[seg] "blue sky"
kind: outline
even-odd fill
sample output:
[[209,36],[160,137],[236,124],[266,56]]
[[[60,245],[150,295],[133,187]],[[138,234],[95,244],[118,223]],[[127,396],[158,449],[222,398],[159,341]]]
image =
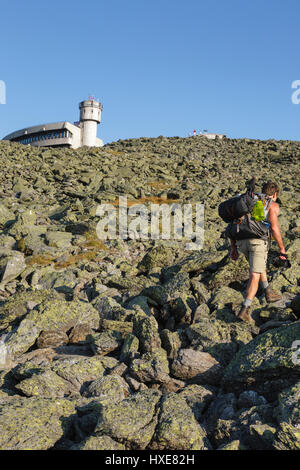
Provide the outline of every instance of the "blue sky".
[[71,0],[44,2],[33,0],[0,0],[0,79],[6,83],[6,104],[0,104],[0,138],[15,130],[32,125],[63,120],[76,121],[79,115],[78,102],[92,95],[103,102],[102,122],[97,133],[106,143],[120,139],[148,136],[186,136],[195,129],[223,133],[232,138],[283,139],[300,140],[300,106],[292,103],[292,82],[300,79],[300,1],[296,0]]

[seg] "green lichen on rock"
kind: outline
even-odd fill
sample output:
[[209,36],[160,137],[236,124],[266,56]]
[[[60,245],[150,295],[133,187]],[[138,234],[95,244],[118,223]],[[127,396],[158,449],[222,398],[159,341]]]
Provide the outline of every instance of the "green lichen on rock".
[[24,380],[20,383],[16,385],[16,389],[20,390],[25,396],[30,397],[57,398],[62,398],[70,393],[70,385],[66,381],[61,378],[53,371],[48,370],[42,373],[33,375],[32,377]]
[[[259,389],[272,395],[286,387],[294,381],[300,376],[300,367],[298,363],[293,360],[293,343],[298,340],[300,333],[300,321],[267,332],[258,336],[247,344],[243,346],[230,363],[224,373],[223,382],[226,387],[240,389],[255,384]],[[273,383],[273,393],[272,392],[272,381]],[[277,387],[274,387],[275,382]]]
[[125,450],[125,446],[115,441],[109,436],[89,436],[88,438],[72,447],[71,450],[86,450],[90,451],[95,450],[99,451],[108,450]]
[[12,400],[0,402],[0,450],[46,450],[52,448],[58,440],[67,435],[70,430],[72,423],[72,418],[75,414],[75,405],[66,399],[21,398],[16,398]]
[[90,304],[77,300],[69,302],[59,299],[47,300],[42,302],[23,319],[20,324],[10,337],[6,344],[9,355],[13,356],[17,356],[27,351],[35,342],[42,330],[61,330],[66,331],[78,324],[85,323],[96,329],[99,325],[99,316],[96,310]]
[[280,393],[278,399],[279,404],[274,411],[274,415],[279,425],[278,432],[276,438],[275,448],[283,450],[300,450],[300,380],[296,384],[285,390]]
[[169,364],[166,351],[162,348],[156,348],[150,352],[143,354],[141,358],[133,359],[130,365],[130,370],[134,377],[138,378],[142,382],[149,383],[163,383],[169,381]]
[[50,300],[59,299],[59,294],[55,291],[50,289],[48,290],[29,290],[21,292],[18,292],[10,297],[0,308],[0,329],[5,329],[10,324],[21,318],[27,314],[30,310],[40,303],[45,300]]
[[147,390],[135,394],[119,403],[104,406],[101,412],[95,431],[96,435],[108,435],[113,439],[129,448],[138,449],[145,449],[150,442],[153,436],[157,422],[156,409],[161,395],[158,391],[152,390]]
[[155,449],[186,450],[202,450],[207,449],[205,439],[206,436],[204,431],[196,420],[191,409],[187,404],[184,398],[174,393],[172,393],[165,396],[162,400],[160,406],[160,411],[158,423],[152,445],[151,447]]

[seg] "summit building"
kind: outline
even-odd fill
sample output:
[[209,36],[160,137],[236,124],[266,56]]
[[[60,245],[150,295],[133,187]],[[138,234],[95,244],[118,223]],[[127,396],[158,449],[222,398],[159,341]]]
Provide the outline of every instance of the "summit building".
[[14,132],[4,137],[3,140],[7,140],[23,144],[28,144],[33,146],[52,147],[67,147],[76,149],[83,146],[96,147],[100,147],[104,145],[102,140],[97,137],[97,127],[101,120],[102,107],[101,103],[92,99],[83,101],[79,103],[80,114],[80,120],[72,124],[68,121],[64,121],[53,123],[39,125],[22,129]]

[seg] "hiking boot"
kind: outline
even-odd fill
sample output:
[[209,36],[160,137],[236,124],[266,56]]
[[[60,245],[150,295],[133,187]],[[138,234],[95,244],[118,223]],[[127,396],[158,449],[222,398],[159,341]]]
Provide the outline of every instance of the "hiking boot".
[[278,294],[268,286],[265,290],[265,297],[267,302],[269,303],[278,301],[282,299],[282,296],[279,294]]
[[251,322],[252,319],[250,315],[250,307],[247,307],[243,305],[242,306],[238,314],[237,313],[237,318],[238,318],[244,321]]

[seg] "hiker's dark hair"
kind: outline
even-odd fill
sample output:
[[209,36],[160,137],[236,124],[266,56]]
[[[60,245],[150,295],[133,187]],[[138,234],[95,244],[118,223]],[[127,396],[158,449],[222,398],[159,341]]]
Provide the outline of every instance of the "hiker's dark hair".
[[272,196],[276,193],[279,194],[280,190],[279,185],[278,187],[277,183],[271,181],[267,181],[269,182],[263,184],[262,187],[262,193],[269,195],[267,196]]

